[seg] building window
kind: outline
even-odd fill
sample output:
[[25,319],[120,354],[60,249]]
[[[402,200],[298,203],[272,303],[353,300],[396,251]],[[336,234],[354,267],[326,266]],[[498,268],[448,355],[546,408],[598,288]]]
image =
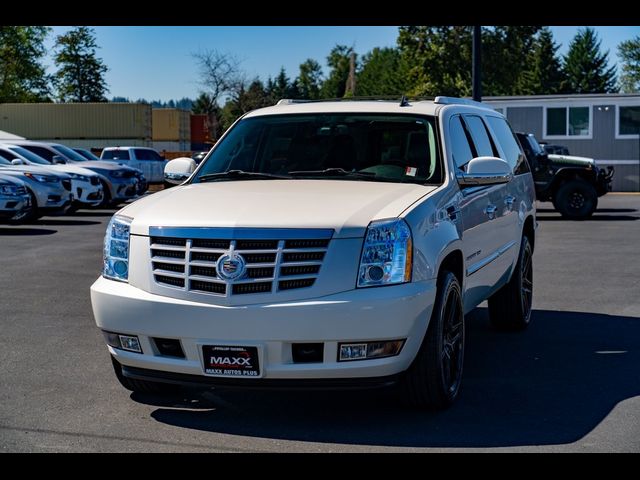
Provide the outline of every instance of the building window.
[[620,106],[618,110],[618,135],[623,136],[628,135],[637,136],[640,130],[640,106]]
[[500,107],[494,107],[494,110],[499,113],[506,116],[506,108]]
[[591,108],[586,107],[550,107],[546,108],[546,124],[545,137],[571,137],[575,136],[590,137],[591,133],[590,128],[590,124]]

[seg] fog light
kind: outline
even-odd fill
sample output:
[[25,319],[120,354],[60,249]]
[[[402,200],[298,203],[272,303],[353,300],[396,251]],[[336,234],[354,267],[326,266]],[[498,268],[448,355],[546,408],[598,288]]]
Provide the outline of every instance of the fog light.
[[114,332],[102,331],[103,335],[107,344],[112,347],[115,348],[138,353],[142,353],[142,351],[138,337],[136,336],[127,335],[115,333]]
[[339,361],[346,361],[359,360],[388,357],[398,355],[405,341],[403,340],[392,340],[388,341],[382,341],[363,343],[349,343],[339,344]]

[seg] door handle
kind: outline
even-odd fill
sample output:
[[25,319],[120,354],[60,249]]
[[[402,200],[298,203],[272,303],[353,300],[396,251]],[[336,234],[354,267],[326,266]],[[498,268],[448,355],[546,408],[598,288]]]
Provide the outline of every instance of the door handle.
[[514,202],[515,201],[515,197],[511,195],[507,195],[504,199],[504,203],[508,210],[511,211],[512,211]]
[[495,216],[497,209],[496,205],[490,204],[485,208],[484,212],[489,218],[491,220],[495,219]]

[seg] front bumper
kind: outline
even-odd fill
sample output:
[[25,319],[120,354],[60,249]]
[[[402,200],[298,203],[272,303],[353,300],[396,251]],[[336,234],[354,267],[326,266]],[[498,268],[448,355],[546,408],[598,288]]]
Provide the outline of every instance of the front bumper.
[[33,207],[31,204],[31,197],[28,195],[0,195],[0,220],[9,220],[18,219],[25,216]]
[[606,169],[600,167],[596,179],[596,190],[599,196],[604,195],[612,190],[612,178],[614,174],[614,166],[607,166]]
[[[236,306],[219,306],[155,295],[124,283],[99,278],[91,287],[91,298],[96,323],[102,330],[139,336],[143,353],[139,354],[109,347],[109,351],[122,366],[146,370],[198,376],[216,384],[218,377],[203,374],[202,345],[221,345],[254,346],[258,347],[261,378],[233,378],[235,382],[250,386],[252,381],[264,379],[349,379],[387,377],[400,373],[409,367],[420,347],[430,318],[436,290],[436,280],[402,285],[355,290],[313,299],[279,303]],[[407,339],[399,355],[393,357],[345,362],[337,362],[339,342],[361,342],[394,339]],[[322,343],[324,348],[323,362],[315,363],[294,363],[292,353],[292,343]],[[179,339],[185,359],[160,355],[151,337]],[[229,379],[223,376],[218,383],[229,383]]]
[[119,179],[110,178],[112,185],[112,200],[126,200],[131,199],[137,197],[138,193],[138,179],[134,177],[129,178]]
[[89,182],[80,181],[72,178],[72,190],[76,203],[89,206],[96,206],[100,204],[104,197],[103,189],[101,184],[93,185]]

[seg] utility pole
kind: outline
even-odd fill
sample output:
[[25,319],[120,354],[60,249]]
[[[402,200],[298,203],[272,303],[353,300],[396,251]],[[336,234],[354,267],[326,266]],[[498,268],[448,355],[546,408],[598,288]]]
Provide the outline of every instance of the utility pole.
[[355,52],[351,52],[349,59],[349,73],[346,84],[345,93],[344,97],[351,97],[355,95],[356,82],[355,69]]
[[481,83],[481,26],[474,26],[473,29],[472,56],[472,90],[473,100],[480,102],[482,98]]

